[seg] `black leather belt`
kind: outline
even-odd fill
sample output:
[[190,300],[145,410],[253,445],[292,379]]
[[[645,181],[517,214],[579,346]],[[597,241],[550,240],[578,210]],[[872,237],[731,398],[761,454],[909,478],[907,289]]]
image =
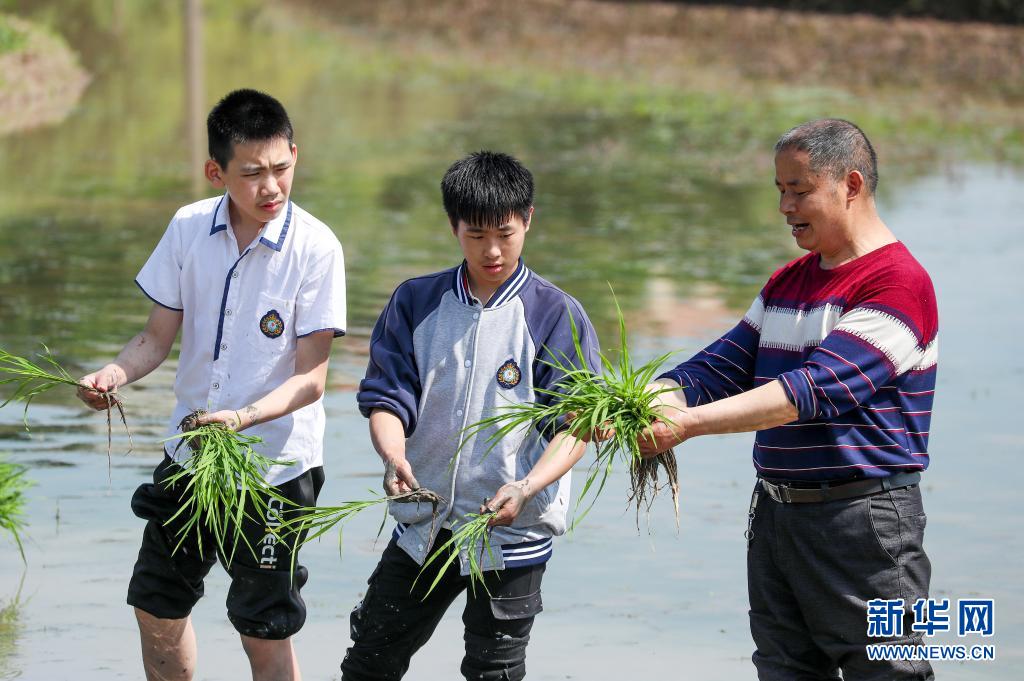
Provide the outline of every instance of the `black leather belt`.
[[791,483],[775,483],[763,478],[759,479],[760,487],[774,500],[781,503],[817,503],[866,496],[894,489],[914,486],[920,482],[920,473],[902,473],[882,478],[875,478],[849,482],[833,483],[824,482],[814,487],[796,487]]

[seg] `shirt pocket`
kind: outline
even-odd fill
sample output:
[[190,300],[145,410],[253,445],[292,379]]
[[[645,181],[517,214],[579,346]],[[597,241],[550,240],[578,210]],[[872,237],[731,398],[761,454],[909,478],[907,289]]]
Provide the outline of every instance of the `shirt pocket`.
[[294,301],[263,294],[259,294],[255,307],[251,309],[245,321],[246,328],[244,334],[246,349],[250,354],[248,360],[257,375],[265,376],[270,374],[283,362],[293,361],[295,332],[293,325],[294,321]]

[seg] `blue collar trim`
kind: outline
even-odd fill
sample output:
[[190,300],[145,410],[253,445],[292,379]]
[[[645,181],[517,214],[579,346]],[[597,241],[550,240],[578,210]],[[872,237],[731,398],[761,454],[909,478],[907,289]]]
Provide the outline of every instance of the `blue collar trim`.
[[[261,243],[275,251],[280,252],[286,239],[289,229],[292,216],[292,202],[289,200],[287,211],[276,242],[270,240],[264,236],[259,239]],[[273,227],[273,221],[267,225],[268,231]]]
[[[270,240],[265,236],[260,237],[259,242],[275,251],[280,252],[286,240],[292,218],[292,203],[290,199],[282,222],[280,217],[269,223],[263,231],[272,238]],[[211,235],[227,230],[228,224],[228,210],[225,201],[229,197],[226,193],[221,198],[214,213],[210,234]],[[277,225],[281,225],[275,241],[273,233]]]
[[213,216],[210,235],[212,235],[227,229],[227,219],[226,210],[222,219],[218,222],[218,218],[221,218],[221,209],[228,195],[225,193],[218,203]]
[[[485,309],[497,307],[509,301],[521,291],[529,279],[531,273],[520,257],[517,268],[509,278],[498,288],[484,307]],[[464,261],[455,271],[455,280],[453,284],[453,289],[459,301],[467,305],[473,305],[476,299],[469,289],[466,271],[466,262]]]

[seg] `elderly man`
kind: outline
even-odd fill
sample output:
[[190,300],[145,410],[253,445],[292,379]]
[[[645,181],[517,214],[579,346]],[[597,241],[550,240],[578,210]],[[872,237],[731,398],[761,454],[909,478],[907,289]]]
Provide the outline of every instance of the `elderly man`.
[[[928,596],[930,564],[922,545],[925,519],[918,482],[928,464],[927,445],[936,374],[937,307],[929,275],[877,215],[874,199],[877,180],[876,155],[860,128],[844,120],[817,120],[798,126],[781,137],[775,147],[776,182],[782,212],[799,247],[810,252],[775,272],[738,325],[695,356],[659,378],[659,385],[683,388],[663,395],[665,416],[640,441],[647,456],[701,434],[757,431],[752,458],[759,478],[752,496],[747,536],[750,625],[756,648],[753,658],[760,679],[839,679],[850,681],[934,678],[926,661],[869,661],[866,646],[875,643],[920,643],[914,624],[914,602]],[[871,625],[870,611],[877,609],[891,618]]]

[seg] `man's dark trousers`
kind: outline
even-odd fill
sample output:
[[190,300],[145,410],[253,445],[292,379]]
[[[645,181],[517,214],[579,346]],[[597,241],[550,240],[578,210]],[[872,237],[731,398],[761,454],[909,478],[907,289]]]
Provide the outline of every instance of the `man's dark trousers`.
[[[873,643],[921,644],[921,635],[912,631],[914,601],[928,596],[931,567],[922,545],[926,521],[918,485],[856,498],[816,503],[780,503],[761,491],[753,517],[748,555],[748,580],[751,630],[756,647],[753,659],[760,681],[816,681],[839,679],[839,668],[845,681],[881,681],[934,679],[929,663],[920,661],[872,661],[867,659],[866,646]],[[903,599],[905,607],[902,638],[868,638],[867,602],[873,599]]]

